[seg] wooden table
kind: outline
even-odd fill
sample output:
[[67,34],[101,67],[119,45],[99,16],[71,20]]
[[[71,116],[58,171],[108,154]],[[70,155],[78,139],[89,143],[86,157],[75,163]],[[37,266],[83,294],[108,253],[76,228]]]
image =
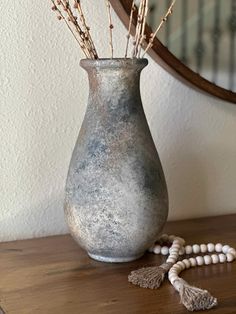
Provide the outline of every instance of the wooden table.
[[[95,313],[104,314],[171,314],[189,313],[179,302],[179,297],[167,280],[159,290],[142,289],[127,282],[127,276],[130,271],[144,265],[160,264],[164,260],[163,257],[148,253],[138,261],[122,264],[106,264],[91,260],[77,245],[69,235],[64,235],[37,239],[11,242],[0,244],[0,305],[3,313],[16,314],[91,314]],[[219,300],[219,306],[210,312],[215,314],[236,313],[236,262],[230,263],[199,267],[194,269],[190,269],[182,273],[182,277],[190,283],[208,289]],[[190,243],[223,242],[236,248],[236,215],[173,222],[169,222],[165,228],[165,232],[182,236]]]

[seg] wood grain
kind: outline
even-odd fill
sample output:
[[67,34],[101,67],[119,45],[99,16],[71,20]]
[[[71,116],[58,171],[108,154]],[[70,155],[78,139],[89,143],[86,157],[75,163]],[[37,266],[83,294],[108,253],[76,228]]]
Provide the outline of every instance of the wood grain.
[[[138,261],[122,264],[106,264],[91,260],[69,235],[3,243],[0,244],[0,306],[5,313],[14,314],[60,314],[64,313],[77,314],[147,314],[181,314],[188,313],[183,306],[179,304],[179,297],[167,280],[159,290],[151,290],[139,288],[128,283],[127,276],[131,270],[147,265],[160,264],[165,258],[148,253]],[[236,262],[229,264],[223,264],[200,267],[183,272],[183,278],[190,283],[207,289],[218,298],[219,306],[211,312],[217,314],[236,314]],[[174,222],[169,222],[165,228],[166,232],[183,236],[189,243],[222,242],[236,247],[236,215],[225,216]]]
[[[156,37],[154,40],[152,49],[149,50],[150,56],[159,64],[178,79],[186,83],[190,86],[212,95],[233,103],[236,104],[236,93],[216,85],[213,83],[205,79],[185,65],[166,48]],[[111,4],[125,26],[128,28],[129,23],[129,19],[130,9],[132,4],[132,0],[110,0]],[[146,29],[147,39],[151,36],[152,30],[147,24]],[[133,26],[132,31],[133,35],[135,31]],[[135,13],[134,16],[135,19]]]

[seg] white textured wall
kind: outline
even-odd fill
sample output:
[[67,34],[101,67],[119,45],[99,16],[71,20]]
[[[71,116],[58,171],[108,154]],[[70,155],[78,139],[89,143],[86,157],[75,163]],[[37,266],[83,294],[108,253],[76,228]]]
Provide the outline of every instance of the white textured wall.
[[[63,23],[57,21],[50,10],[50,1],[26,1],[0,1],[0,8],[0,135],[1,139],[0,154],[0,240],[6,240],[40,236],[67,232],[63,216],[63,190],[71,153],[85,112],[88,90],[86,75],[79,66],[79,60],[82,56],[76,44]],[[143,101],[149,124],[163,164],[169,190],[170,202],[170,219],[174,219],[231,213],[236,211],[236,106],[200,93],[188,87],[171,76],[151,60],[149,66],[142,74],[142,91]],[[90,9],[94,37],[102,55],[107,55],[108,40],[105,36],[103,2],[93,0]],[[117,56],[123,56],[125,31],[119,20],[114,18]],[[92,1],[84,0],[85,5]]]

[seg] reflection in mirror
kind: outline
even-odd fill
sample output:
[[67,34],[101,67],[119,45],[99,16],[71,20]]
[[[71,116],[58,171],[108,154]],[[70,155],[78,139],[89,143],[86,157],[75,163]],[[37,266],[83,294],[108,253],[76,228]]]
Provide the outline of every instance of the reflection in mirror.
[[[175,4],[174,13],[168,20],[162,30],[158,35],[158,39],[180,60],[191,69],[203,77],[217,85],[229,90],[236,92],[236,0],[177,0]],[[169,6],[170,6],[171,0],[150,0],[150,11],[148,23],[154,30]]]

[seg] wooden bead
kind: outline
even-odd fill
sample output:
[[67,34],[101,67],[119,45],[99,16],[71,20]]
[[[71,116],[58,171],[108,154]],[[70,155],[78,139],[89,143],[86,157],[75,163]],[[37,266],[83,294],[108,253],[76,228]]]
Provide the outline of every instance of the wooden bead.
[[189,259],[191,266],[192,267],[193,267],[197,266],[197,262],[195,258],[193,258],[193,257]]
[[174,251],[168,253],[171,254],[168,256],[178,259],[179,254],[177,253],[179,252],[174,252],[176,251],[172,252]]
[[203,257],[205,266],[206,265],[210,265],[212,263],[211,256],[207,255],[206,255],[204,256]]
[[182,261],[184,264],[185,265],[185,269],[187,269],[191,267],[191,264],[189,260],[187,259],[183,259]]
[[201,243],[200,248],[201,253],[206,253],[207,251],[207,245],[206,244],[202,244]]
[[208,252],[210,252],[210,253],[215,251],[215,245],[212,243],[208,243],[207,246]]
[[171,248],[176,249],[178,249],[179,250],[181,246],[180,245],[179,243],[173,243],[171,247]]
[[185,244],[185,240],[184,239],[180,237],[176,237],[176,239],[181,246],[184,246]]
[[168,277],[171,282],[172,279],[176,279],[178,276],[178,275],[174,273],[170,273],[169,272]]
[[219,259],[220,263],[222,263],[226,262],[226,255],[221,253],[220,255],[219,253]]
[[215,251],[219,253],[222,252],[223,245],[221,243],[217,243],[215,246]]
[[230,246],[228,245],[224,245],[222,249],[222,251],[224,254],[228,253],[228,251],[230,248]]
[[164,255],[168,255],[169,253],[169,248],[167,246],[163,246],[162,248],[161,246],[161,254]]
[[170,252],[174,252],[178,253],[180,249],[181,248],[175,247],[172,246],[170,249]]
[[169,251],[170,256],[176,258],[178,258],[178,252],[174,251]]
[[169,273],[168,278],[171,283],[172,284],[178,277],[178,275],[174,274],[170,274]]
[[155,245],[153,251],[155,254],[160,254],[161,252],[161,246],[159,245]]
[[200,252],[200,246],[198,244],[194,244],[192,247],[194,255],[195,254],[201,253]]
[[213,254],[211,255],[212,263],[215,264],[219,263],[219,258],[217,254]]
[[177,274],[181,272],[183,270],[181,266],[180,265],[176,263],[171,269],[171,271],[173,271],[177,273]]
[[197,256],[196,259],[197,265],[200,266],[204,265],[204,260],[202,256]]
[[177,265],[175,264],[176,265],[172,266],[168,273],[168,274],[177,273],[177,268],[173,266]]
[[235,258],[235,256],[233,254],[229,253],[226,254],[227,262],[232,262]]
[[193,246],[188,245],[186,246],[185,247],[185,254],[190,255],[188,254],[192,254],[192,250],[193,252],[192,247]]
[[169,256],[166,262],[169,263],[174,263],[172,264],[176,263],[177,258],[170,256]]
[[185,263],[184,265],[183,261],[178,261],[177,264],[178,265],[181,267],[181,271],[185,269]]
[[229,253],[233,254],[236,259],[236,250],[234,248],[230,248],[228,251],[228,253]]

